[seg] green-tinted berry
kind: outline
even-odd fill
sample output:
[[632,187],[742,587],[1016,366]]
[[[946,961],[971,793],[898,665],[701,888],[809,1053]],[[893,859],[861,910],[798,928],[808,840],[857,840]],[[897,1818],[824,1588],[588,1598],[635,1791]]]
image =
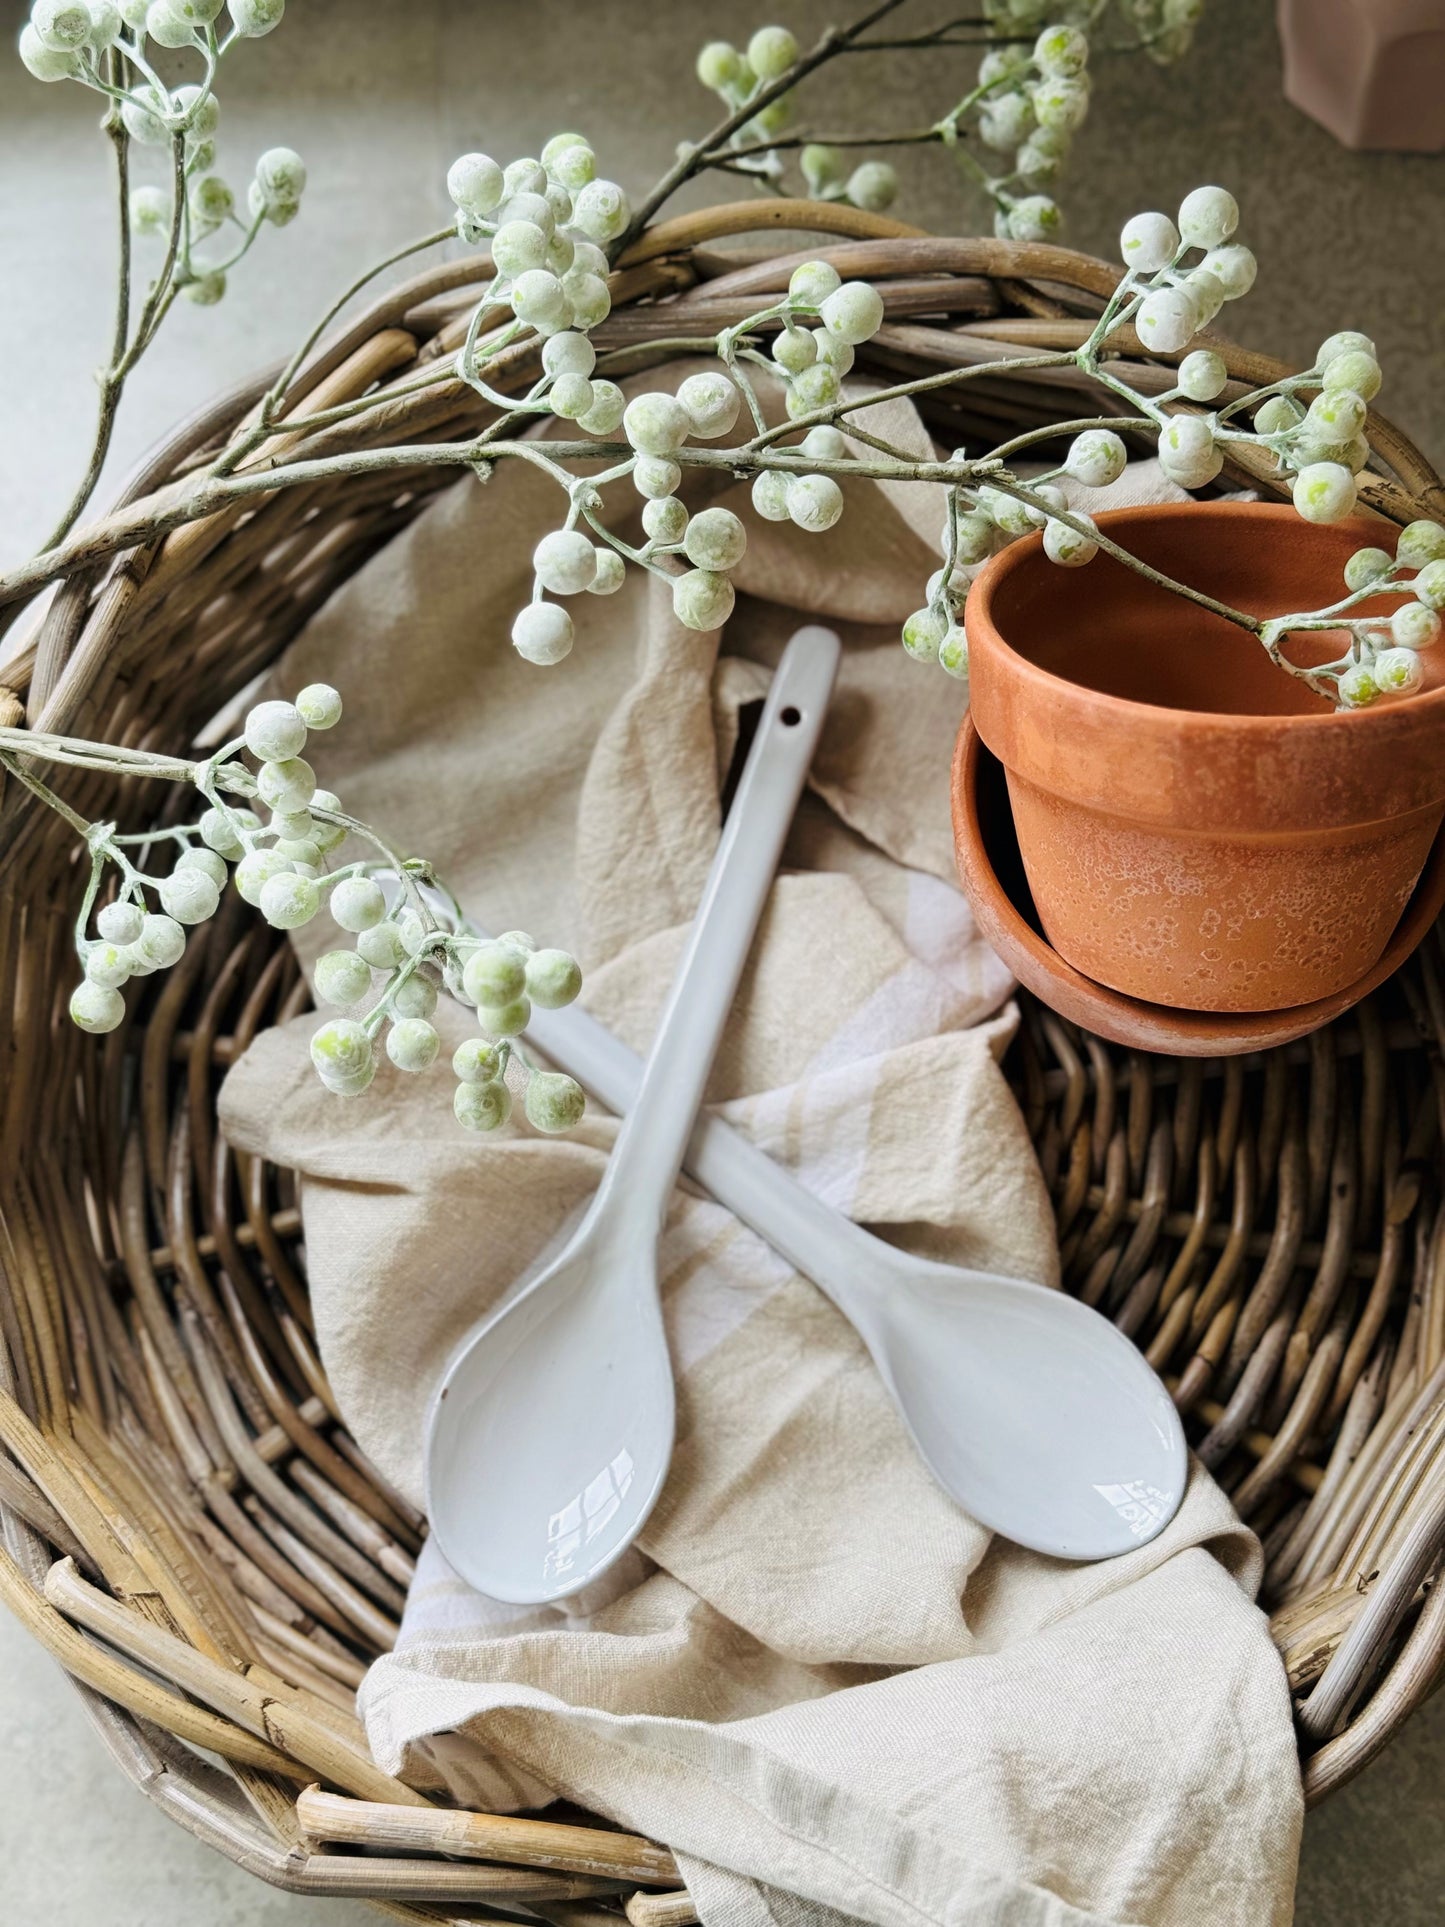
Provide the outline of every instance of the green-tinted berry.
[[1146,212],[1133,217],[1125,224],[1120,237],[1120,253],[1125,267],[1142,274],[1152,274],[1169,265],[1180,247],[1180,237],[1173,221],[1161,212]]
[[688,416],[693,434],[705,439],[716,438],[729,432],[736,423],[741,405],[741,395],[734,382],[724,373],[708,371],[690,375],[681,383],[676,398]]
[[560,949],[537,950],[527,958],[525,969],[525,989],[532,1002],[540,1008],[550,1010],[561,1008],[574,1001],[581,989],[582,977],[580,967],[570,954]]
[[408,955],[399,925],[396,921],[388,919],[363,928],[356,936],[356,952],[372,968],[389,971],[398,968]]
[[322,683],[314,683],[303,688],[296,697],[295,707],[307,729],[325,730],[334,726],[340,719],[343,707],[341,695],[333,686]]
[[950,675],[959,680],[967,680],[969,663],[968,642],[964,627],[955,623],[949,630],[938,650],[938,664]]
[[171,875],[161,880],[158,886],[158,894],[164,912],[178,923],[192,925],[202,922],[214,914],[219,902],[219,888],[211,877],[195,867],[178,868]]
[[374,1073],[375,1061],[371,1040],[363,1026],[353,1019],[337,1018],[329,1021],[315,1032],[310,1042],[310,1054],[313,1065],[326,1086],[340,1094],[353,1095],[365,1088]]
[[496,1044],[480,1037],[467,1038],[457,1047],[452,1060],[452,1068],[458,1079],[467,1084],[484,1084],[493,1082],[502,1076],[503,1060],[501,1052]]
[[140,936],[144,920],[144,912],[138,904],[126,901],[117,901],[106,905],[99,912],[96,921],[100,936],[110,944],[122,946],[133,944]]
[[695,568],[673,580],[672,596],[674,613],[678,621],[690,629],[705,632],[720,628],[732,614],[736,594],[726,574]]
[[430,1017],[436,1008],[438,992],[430,978],[418,972],[397,985],[392,994],[391,1009],[398,1019]]
[[268,762],[281,762],[298,757],[307,740],[307,726],[297,706],[289,702],[276,700],[261,703],[252,708],[246,717],[244,736],[246,747],[258,758]]
[[821,533],[835,525],[842,515],[845,503],[842,489],[833,477],[825,475],[797,475],[786,478],[786,506],[789,519],[798,527],[810,533]]
[[345,1008],[358,1003],[370,990],[372,983],[372,970],[356,950],[343,949],[324,954],[315,964],[314,983],[317,997],[324,1003]]
[[676,397],[662,392],[651,392],[635,397],[626,405],[622,420],[625,438],[642,454],[670,456],[683,446],[692,430],[692,423],[686,409]]
[[1394,565],[1391,557],[1384,549],[1368,547],[1357,551],[1348,559],[1344,571],[1344,579],[1347,586],[1352,592],[1357,592],[1390,573]]
[[1296,509],[1305,520],[1316,523],[1331,523],[1347,517],[1355,506],[1357,487],[1354,476],[1347,467],[1334,463],[1314,463],[1302,468],[1293,484],[1293,498]]
[[1178,376],[1180,390],[1193,401],[1204,402],[1215,399],[1223,392],[1228,380],[1228,369],[1222,357],[1210,350],[1196,350],[1185,356],[1179,367]]
[[512,1098],[507,1086],[499,1080],[480,1084],[467,1082],[459,1083],[454,1093],[454,1114],[458,1122],[470,1131],[491,1131],[506,1123],[511,1114]]
[[526,1027],[531,1017],[531,1004],[527,995],[519,995],[501,1004],[478,1003],[477,1016],[479,1026],[485,1035],[494,1038],[507,1038],[520,1034]]
[[836,269],[826,262],[806,262],[794,269],[789,280],[788,294],[792,302],[815,312],[820,309],[823,302],[841,286],[841,278]]
[[594,545],[580,530],[556,530],[544,536],[535,548],[532,559],[534,571],[543,588],[560,595],[578,594],[588,588],[595,574],[596,564]]
[[422,1017],[406,1017],[391,1026],[386,1039],[387,1054],[398,1069],[411,1073],[423,1072],[435,1061],[440,1047],[440,1038],[434,1027]]
[[1421,519],[1410,523],[1402,530],[1397,542],[1396,557],[1402,568],[1420,569],[1435,561],[1445,560],[1445,528],[1433,520]]
[[596,572],[587,592],[597,595],[610,595],[621,589],[625,581],[626,569],[623,556],[612,548],[599,546],[596,552]]
[[930,662],[937,660],[940,646],[947,634],[951,625],[946,614],[932,607],[926,607],[916,611],[905,621],[902,631],[902,641],[905,651],[916,660]]
[[796,327],[789,327],[782,330],[773,342],[772,359],[788,376],[797,376],[812,365],[818,356],[813,334],[808,330]]
[[795,37],[787,28],[779,26],[767,26],[757,30],[749,40],[745,56],[747,65],[756,76],[765,82],[780,79],[796,61],[799,55],[799,46]]
[[[681,483],[682,473],[678,464],[667,457],[651,456],[637,456],[632,473],[633,484],[639,494],[646,499],[655,501],[673,497]],[[685,526],[686,510],[683,509],[683,522]]]
[[750,493],[752,504],[757,513],[765,520],[779,522],[789,519],[788,494],[791,478],[780,470],[762,470],[755,476]]
[[526,988],[527,959],[521,951],[500,941],[479,946],[468,958],[463,971],[463,983],[467,996],[478,1006],[505,1006],[521,996]]
[[133,972],[127,948],[112,942],[101,941],[90,946],[84,960],[85,979],[90,983],[108,989],[117,989],[127,981]]
[[831,334],[853,346],[870,339],[882,324],[884,313],[883,297],[870,284],[855,281],[843,283],[822,301],[819,312],[824,325]]
[[570,1077],[557,1072],[536,1072],[528,1080],[524,1102],[525,1114],[534,1128],[549,1134],[559,1134],[573,1128],[581,1119],[585,1111],[585,1096],[580,1086]]
[[1382,374],[1378,362],[1370,355],[1358,350],[1349,350],[1332,358],[1324,370],[1323,383],[1326,392],[1351,391],[1365,401],[1372,400],[1382,385]]
[[862,163],[849,175],[846,185],[846,198],[855,206],[869,212],[882,213],[897,199],[898,181],[896,170],[888,163],[875,160]]
[[702,511],[690,520],[683,538],[684,554],[698,569],[726,571],[736,567],[742,561],[747,545],[746,529],[738,517],[726,508],[714,507]]
[[386,899],[380,885],[371,877],[354,876],[340,880],[332,889],[330,896],[330,911],[339,927],[353,934],[363,932],[380,923],[386,914]]
[[264,803],[274,811],[289,813],[307,808],[316,790],[314,774],[309,764],[299,756],[283,760],[263,762],[257,776],[257,791]]
[[211,849],[203,846],[193,846],[184,850],[177,859],[177,870],[192,869],[200,871],[211,881],[218,891],[223,888],[229,877],[228,867],[224,859]]
[[1226,190],[1217,186],[1204,186],[1194,190],[1186,196],[1180,207],[1178,225],[1182,239],[1189,245],[1209,249],[1215,248],[1228,239],[1238,225],[1239,209],[1234,197]]
[[1430,561],[1420,570],[1410,585],[1413,593],[1422,605],[1435,612],[1445,611],[1445,558]]
[[77,985],[70,999],[69,1010],[72,1020],[82,1029],[93,1034],[102,1034],[115,1030],[124,1018],[125,1003],[118,989],[101,985],[87,980]]
[[1398,646],[1381,651],[1375,658],[1372,666],[1375,679],[1381,691],[1391,694],[1411,694],[1423,683],[1423,665],[1418,654],[1410,648]]
[[264,919],[275,928],[286,929],[298,928],[312,920],[320,909],[321,897],[316,882],[296,872],[282,872],[271,877],[262,887],[258,906]]
[[1370,667],[1363,664],[1354,664],[1339,679],[1338,690],[1341,706],[1354,709],[1367,707],[1378,699],[1381,692]]
[[[1044,552],[1053,563],[1064,567],[1081,567],[1092,561],[1098,550],[1098,543],[1060,521],[1050,519],[1044,527]],[[1080,515],[1078,519],[1093,527],[1089,517]]]
[[1107,486],[1117,480],[1127,465],[1127,450],[1121,438],[1112,430],[1086,430],[1074,438],[1063,464],[1067,473],[1085,486],[1092,488]]
[[1440,615],[1432,608],[1419,601],[1411,601],[1402,605],[1390,618],[1390,626],[1393,643],[1399,647],[1418,650],[1434,645],[1440,635],[1442,624]]
[[1297,427],[1304,418],[1304,412],[1289,396],[1275,395],[1266,399],[1255,413],[1254,426],[1261,434],[1272,435],[1284,434]]
[[1331,335],[1321,345],[1316,358],[1316,366],[1323,369],[1343,354],[1353,352],[1362,353],[1372,359],[1376,359],[1376,346],[1372,339],[1359,331],[1345,330]]
[[840,148],[811,142],[804,146],[799,155],[799,165],[810,194],[814,197],[824,196],[828,190],[841,184],[848,172],[847,158]]

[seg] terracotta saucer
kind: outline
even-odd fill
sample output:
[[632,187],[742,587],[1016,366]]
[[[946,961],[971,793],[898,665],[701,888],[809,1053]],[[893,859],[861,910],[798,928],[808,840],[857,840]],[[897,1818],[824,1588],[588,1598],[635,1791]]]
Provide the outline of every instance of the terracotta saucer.
[[1350,987],[1327,998],[1285,1010],[1254,1013],[1185,1011],[1139,1000],[1100,985],[1073,968],[1053,949],[1041,930],[1020,857],[1003,769],[966,718],[958,739],[953,768],[953,823],[961,882],[985,937],[1025,987],[1061,1016],[1115,1043],[1158,1053],[1203,1057],[1238,1055],[1293,1042],[1324,1026],[1380,985],[1412,954],[1445,906],[1445,827],[1437,837],[1413,893],[1380,960]]

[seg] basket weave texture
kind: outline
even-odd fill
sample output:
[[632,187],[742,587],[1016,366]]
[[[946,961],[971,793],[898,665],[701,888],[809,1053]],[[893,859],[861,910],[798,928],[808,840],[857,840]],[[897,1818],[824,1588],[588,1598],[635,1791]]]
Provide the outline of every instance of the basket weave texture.
[[[449,1814],[372,1765],[350,1699],[369,1659],[392,1643],[424,1523],[367,1465],[346,1433],[316,1355],[290,1174],[233,1154],[214,1126],[218,1081],[256,1032],[309,1002],[289,946],[233,897],[105,1040],[83,1036],[66,1018],[82,854],[67,826],[12,783],[0,819],[0,1014],[6,1067],[0,1145],[0,1595],[71,1672],[117,1764],[180,1822],[262,1877],[295,1891],[373,1897],[403,1920],[477,1918],[476,1907],[620,1897],[637,1927],[694,1918],[667,1851],[605,1830]],[[1385,1746],[1445,1666],[1445,1307],[1445,955],[1437,931],[1391,985],[1304,1045],[1220,1063],[1129,1054],[1080,1032],[1028,998],[1009,1066],[1056,1203],[1066,1286],[1116,1319],[1167,1377],[1197,1447],[1265,1541],[1272,1626],[1295,1690],[1308,1796],[1318,1801]],[[330,480],[249,501],[73,576],[0,676],[0,720],[173,753],[184,748],[267,666],[344,580],[424,508],[455,471],[425,468]],[[606,374],[645,367],[652,340],[713,332],[764,304],[799,259],[820,255],[882,287],[888,316],[859,370],[891,381],[1083,341],[1118,270],[1056,247],[933,238],[851,209],[780,202],[711,209],[650,231],[613,277],[614,313],[595,337]],[[482,404],[453,378],[415,385],[461,344],[485,259],[439,267],[388,293],[318,351],[293,391],[312,413],[381,387],[397,391],[385,410],[312,436],[306,453],[472,435]],[[936,440],[974,450],[1072,411],[1072,369],[980,378],[920,398]],[[1398,523],[1445,510],[1442,482],[1399,432],[1374,416],[1365,504]],[[130,503],[183,479],[260,399],[263,376],[188,421],[152,454],[124,492]],[[167,786],[67,772],[61,789],[84,814],[139,828],[164,818]],[[766,227],[827,233],[806,255],[720,250],[718,242]],[[1236,381],[1267,382],[1286,370],[1266,357],[1217,341]],[[1139,385],[1172,386],[1168,368],[1126,338],[1118,353]],[[535,346],[514,351],[495,385],[520,389],[536,378]],[[1268,473],[1234,470],[1232,480],[1281,493]]]

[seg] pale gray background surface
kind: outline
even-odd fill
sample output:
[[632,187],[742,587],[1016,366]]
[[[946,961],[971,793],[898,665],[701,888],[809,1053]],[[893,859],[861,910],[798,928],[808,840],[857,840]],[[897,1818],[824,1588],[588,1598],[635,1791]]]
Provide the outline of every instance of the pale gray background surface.
[[[163,360],[143,367],[128,398],[104,495],[153,437],[192,406],[290,348],[335,292],[362,267],[445,217],[444,168],[459,150],[480,145],[504,159],[529,151],[564,123],[589,133],[608,171],[636,191],[664,168],[676,138],[706,130],[712,101],[691,78],[695,45],[720,33],[741,40],[767,17],[783,17],[803,35],[852,10],[805,0],[780,8],[654,0],[523,0],[511,9],[477,0],[297,0],[280,32],[240,52],[224,82],[219,166],[243,187],[256,152],[282,140],[303,150],[313,181],[301,220],[265,237],[218,310],[180,307],[168,324]],[[1258,288],[1228,316],[1238,338],[1303,362],[1324,334],[1352,325],[1375,335],[1386,371],[1386,410],[1445,467],[1445,161],[1425,157],[1349,155],[1283,102],[1268,0],[1210,0],[1201,39],[1185,67],[1162,73],[1137,60],[1102,67],[1094,113],[1062,190],[1074,244],[1110,255],[1122,219],[1210,179],[1232,187],[1245,208],[1241,234],[1262,256]],[[361,1927],[370,1909],[275,1895],[191,1841],[122,1783],[53,1664],[0,1612],[0,1917],[20,1927]],[[107,146],[94,131],[92,98],[69,86],[43,87],[0,52],[0,241],[6,266],[0,333],[0,549],[8,562],[34,547],[61,508],[88,446],[91,402],[86,371],[98,361],[110,326],[111,219]],[[1439,1920],[1445,1871],[1445,1703],[1435,1702],[1377,1766],[1308,1823],[1298,1914],[1299,1927],[1424,1926]],[[817,82],[818,124],[888,127],[930,122],[967,89],[972,59],[960,52],[954,72],[935,56],[855,64]],[[943,231],[976,229],[980,211],[940,152],[907,155],[899,214]],[[9,38],[24,10],[4,0],[0,20]],[[918,1],[920,22],[944,14]],[[723,198],[728,181],[693,196]]]

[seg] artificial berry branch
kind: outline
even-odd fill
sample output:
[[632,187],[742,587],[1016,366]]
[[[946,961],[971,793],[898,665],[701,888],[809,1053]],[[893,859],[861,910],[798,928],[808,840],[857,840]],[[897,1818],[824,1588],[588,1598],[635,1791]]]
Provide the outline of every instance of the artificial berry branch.
[[[324,1022],[311,1041],[311,1057],[322,1083],[337,1095],[358,1095],[376,1075],[378,1043],[397,1070],[419,1074],[435,1064],[442,1040],[431,1020],[442,991],[473,1012],[478,1032],[454,1052],[454,1113],[466,1128],[491,1129],[507,1120],[517,1086],[530,1124],[546,1133],[567,1130],[582,1114],[584,1095],[572,1079],[533,1067],[515,1042],[536,1005],[552,1010],[573,1001],[581,987],[580,969],[567,952],[539,947],[522,931],[484,942],[424,859],[404,857],[378,831],[343,810],[335,794],[319,789],[303,755],[309,732],[332,728],[341,718],[341,698],[329,685],[312,684],[292,702],[266,700],[249,711],[243,734],[200,763],[16,729],[0,729],[0,766],[61,817],[85,844],[91,865],[73,936],[82,976],[68,1004],[73,1022],[91,1033],[109,1033],[125,1020],[124,986],[178,964],[190,930],[215,916],[228,881],[275,929],[298,929],[326,912],[351,943],[322,954],[313,971],[317,999],[346,1013]],[[34,772],[34,760],[189,785],[206,807],[194,823],[123,836],[112,822],[88,822]],[[172,847],[173,867],[159,875],[144,866],[160,843]],[[339,846],[360,844],[377,854],[327,866]]]

